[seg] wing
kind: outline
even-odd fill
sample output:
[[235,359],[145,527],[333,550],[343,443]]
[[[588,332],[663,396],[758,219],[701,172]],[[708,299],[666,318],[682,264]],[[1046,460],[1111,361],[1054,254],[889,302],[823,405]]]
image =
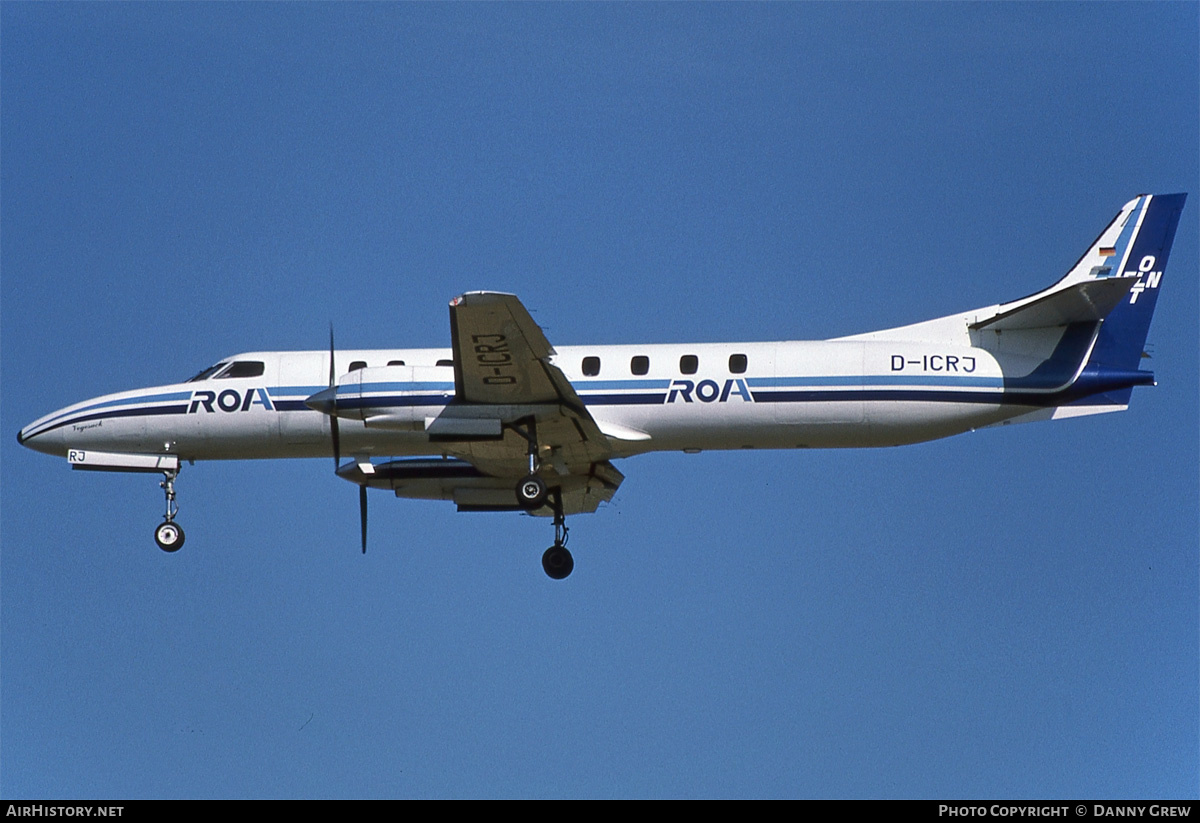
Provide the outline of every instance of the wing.
[[[440,441],[446,452],[465,459],[487,476],[517,479],[528,472],[528,443],[518,430],[533,420],[540,460],[561,478],[564,493],[580,479],[605,475],[608,500],[622,476],[605,461],[613,454],[612,445],[597,425],[568,379],[551,361],[555,350],[516,296],[490,292],[468,292],[450,302],[450,317],[454,360],[456,401],[426,427],[432,437]],[[553,476],[548,476],[547,484],[554,486]]]
[[[450,315],[457,399],[463,402],[494,404],[532,404],[558,402],[562,397],[549,372],[549,357],[555,353],[543,333],[517,298],[513,295],[485,292],[469,292],[450,301]],[[570,395],[576,394],[567,384]]]

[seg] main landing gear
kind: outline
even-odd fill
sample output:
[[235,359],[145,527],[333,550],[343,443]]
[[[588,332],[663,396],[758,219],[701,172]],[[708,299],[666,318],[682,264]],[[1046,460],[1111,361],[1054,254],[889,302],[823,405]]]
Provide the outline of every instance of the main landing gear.
[[543,569],[550,578],[557,580],[565,579],[572,572],[574,565],[572,554],[565,547],[568,532],[563,511],[560,488],[550,490],[538,474],[540,467],[535,418],[529,417],[510,428],[526,439],[528,446],[529,474],[518,483],[515,490],[518,505],[527,511],[532,511],[549,504],[554,512],[555,544],[544,552],[542,559]]
[[535,419],[531,417],[510,428],[526,439],[529,474],[517,484],[515,491],[518,505],[523,509],[531,511],[541,507],[546,503],[548,492],[546,484],[538,475],[540,461],[537,451],[537,436]]
[[516,488],[518,503],[522,509],[532,511],[545,505],[548,495],[548,490],[543,480],[536,475],[532,474],[519,482]]
[[183,546],[185,539],[184,530],[173,520],[179,509],[175,502],[176,495],[173,482],[178,475],[178,469],[164,472],[165,479],[160,483],[160,487],[164,490],[166,498],[166,510],[163,521],[155,530],[155,541],[161,550],[169,553],[177,551]]
[[542,559],[543,568],[547,575],[553,579],[560,580],[571,574],[574,564],[572,555],[565,547],[568,536],[568,529],[565,523],[560,491],[556,489],[550,494],[550,500],[554,513],[555,540],[553,545],[544,552]]

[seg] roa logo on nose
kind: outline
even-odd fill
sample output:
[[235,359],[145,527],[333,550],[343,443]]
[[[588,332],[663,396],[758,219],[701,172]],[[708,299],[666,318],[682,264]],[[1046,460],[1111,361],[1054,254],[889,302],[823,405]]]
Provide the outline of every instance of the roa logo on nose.
[[196,413],[200,410],[211,413],[218,409],[224,412],[248,411],[253,405],[259,405],[268,410],[274,410],[269,396],[264,388],[250,388],[245,390],[244,394],[232,389],[226,389],[218,393],[213,391],[203,390],[194,391],[191,400],[188,410],[189,414]]
[[726,379],[723,386],[710,379],[698,381],[682,380],[672,380],[666,403],[678,402],[678,398],[687,403],[693,402],[693,396],[698,400],[705,403],[720,402],[727,402],[731,396],[740,396],[744,402],[754,402],[744,379]]

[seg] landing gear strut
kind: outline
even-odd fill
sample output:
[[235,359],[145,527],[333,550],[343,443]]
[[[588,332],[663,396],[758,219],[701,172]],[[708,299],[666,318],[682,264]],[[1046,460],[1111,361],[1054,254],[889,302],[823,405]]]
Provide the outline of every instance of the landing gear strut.
[[530,416],[507,426],[528,441],[529,474],[517,484],[515,491],[518,505],[529,512],[549,504],[553,512],[555,532],[554,544],[544,552],[542,559],[543,569],[550,578],[560,580],[571,574],[574,564],[572,555],[566,548],[568,530],[565,521],[560,488],[549,489],[538,473],[541,465],[538,453],[538,442],[535,417]]
[[164,490],[166,499],[166,510],[163,521],[155,530],[155,541],[161,550],[169,553],[177,551],[183,546],[185,539],[184,530],[173,520],[179,509],[175,502],[176,496],[173,482],[178,475],[178,469],[164,472],[165,479],[160,483],[160,487]]
[[515,425],[511,428],[526,439],[528,444],[529,474],[516,485],[516,496],[518,505],[525,510],[530,511],[540,508],[546,503],[548,491],[545,483],[537,474],[540,467],[540,462],[537,452],[537,444],[536,423],[534,418],[530,417],[526,421],[523,428]]
[[565,547],[568,536],[568,529],[565,523],[560,491],[556,488],[550,495],[550,501],[554,511],[555,543],[543,553],[542,563],[544,570],[549,577],[556,580],[564,579],[572,572],[574,564],[572,555]]

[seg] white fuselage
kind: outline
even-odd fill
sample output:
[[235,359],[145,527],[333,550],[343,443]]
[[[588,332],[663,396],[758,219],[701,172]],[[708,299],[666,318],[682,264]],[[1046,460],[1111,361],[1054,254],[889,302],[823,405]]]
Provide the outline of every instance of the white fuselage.
[[[559,347],[552,362],[565,373],[618,457],[656,450],[865,447],[912,443],[948,436],[1024,414],[1036,406],[1029,392],[1005,397],[1005,376],[1029,374],[1042,358],[1005,355],[1003,365],[989,349],[960,345],[854,339],[833,341]],[[187,460],[329,456],[330,417],[305,405],[305,400],[329,385],[329,352],[247,352],[227,359],[226,363],[261,364],[261,373],[243,377],[218,377],[112,394],[61,409],[30,424],[20,433],[24,445],[61,456],[76,448],[140,454],[173,454]],[[342,453],[368,456],[437,455],[444,450],[426,434],[425,427],[455,403],[455,375],[449,348],[338,351],[334,371],[341,385],[348,373],[365,365],[363,397],[375,397],[388,414],[340,420]]]

